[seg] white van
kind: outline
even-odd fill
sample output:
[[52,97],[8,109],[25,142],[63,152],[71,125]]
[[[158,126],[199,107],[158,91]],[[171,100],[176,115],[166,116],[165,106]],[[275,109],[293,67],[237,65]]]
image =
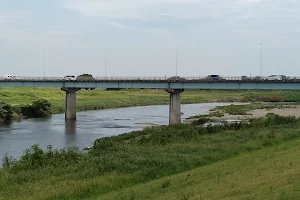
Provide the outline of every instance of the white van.
[[70,80],[75,81],[76,79],[77,78],[73,75],[68,75],[64,77],[64,80]]
[[12,79],[12,75],[4,75],[4,79]]

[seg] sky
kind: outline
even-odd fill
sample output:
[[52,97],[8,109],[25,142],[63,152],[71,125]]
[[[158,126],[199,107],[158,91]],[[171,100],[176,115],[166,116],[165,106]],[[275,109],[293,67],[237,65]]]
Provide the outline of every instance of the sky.
[[177,75],[194,77],[212,74],[219,74],[223,76],[253,76],[260,75],[261,61],[262,57],[262,75],[281,74],[294,76],[300,74],[300,0],[294,0],[28,0],[24,1],[16,0],[0,0],[0,75],[8,74],[12,75],[42,77],[44,72],[47,77],[61,77],[67,75],[78,75],[84,73],[89,73],[96,77],[107,76],[136,76],[140,77],[153,76],[176,76],[176,59],[177,61]]

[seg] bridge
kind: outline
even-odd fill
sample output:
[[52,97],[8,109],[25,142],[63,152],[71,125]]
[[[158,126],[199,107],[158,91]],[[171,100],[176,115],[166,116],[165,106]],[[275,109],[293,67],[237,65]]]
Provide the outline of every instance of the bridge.
[[265,77],[243,79],[240,77],[223,77],[222,79],[218,80],[207,79],[206,77],[132,77],[95,77],[90,80],[66,80],[62,77],[20,77],[22,78],[8,79],[0,78],[0,87],[57,87],[66,92],[65,120],[76,120],[76,92],[82,89],[86,89],[105,88],[109,89],[138,88],[163,89],[170,94],[169,117],[169,124],[181,123],[181,103],[180,94],[187,89],[195,89],[199,90],[203,89],[240,90],[300,90],[300,77],[295,77],[282,80],[269,80]]

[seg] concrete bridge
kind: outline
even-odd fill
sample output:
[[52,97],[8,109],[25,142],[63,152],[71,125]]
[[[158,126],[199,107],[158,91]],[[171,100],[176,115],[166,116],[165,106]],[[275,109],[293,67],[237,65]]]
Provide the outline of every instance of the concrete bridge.
[[182,77],[178,78],[156,77],[114,77],[106,78],[108,77],[93,78],[93,80],[86,80],[82,81],[74,80],[64,80],[64,78],[56,77],[46,77],[42,78],[38,77],[22,77],[24,78],[12,79],[6,79],[0,78],[0,87],[57,87],[66,92],[65,120],[76,120],[76,92],[81,89],[110,88],[118,89],[125,88],[140,88],[163,89],[170,94],[169,115],[169,124],[181,123],[181,103],[180,94],[187,89],[194,89],[199,90],[204,89],[239,90],[300,90],[300,79],[296,78],[283,80],[267,80],[262,77],[259,80],[253,79],[242,80],[241,77],[226,77],[221,80],[209,80],[204,77]]

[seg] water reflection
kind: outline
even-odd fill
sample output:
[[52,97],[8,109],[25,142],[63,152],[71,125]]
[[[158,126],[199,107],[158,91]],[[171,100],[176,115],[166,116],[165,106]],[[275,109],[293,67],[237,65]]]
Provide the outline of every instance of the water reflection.
[[72,121],[68,120],[69,121],[65,121],[65,146],[68,147],[76,146],[76,133],[77,123],[76,121]]
[[75,135],[76,133],[76,123],[77,123],[76,121],[72,121],[68,120],[69,121],[65,121],[65,133],[68,135]]

